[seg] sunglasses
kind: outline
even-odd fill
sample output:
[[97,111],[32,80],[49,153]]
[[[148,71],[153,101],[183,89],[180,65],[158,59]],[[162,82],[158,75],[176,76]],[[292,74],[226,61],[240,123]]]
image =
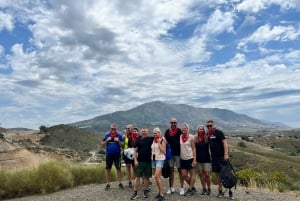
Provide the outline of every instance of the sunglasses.
[[177,124],[177,122],[169,122],[172,124]]
[[207,125],[207,128],[209,128],[213,126],[214,125]]
[[116,128],[109,128],[112,130],[116,130]]

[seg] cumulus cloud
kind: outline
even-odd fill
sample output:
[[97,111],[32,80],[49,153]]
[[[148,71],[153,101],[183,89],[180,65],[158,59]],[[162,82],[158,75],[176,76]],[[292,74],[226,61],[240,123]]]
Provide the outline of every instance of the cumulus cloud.
[[295,40],[299,37],[300,33],[300,29],[292,26],[291,25],[287,26],[273,26],[273,27],[269,24],[265,24],[267,25],[260,26],[253,34],[248,37],[244,39],[238,44],[238,48],[241,48],[245,46],[249,43],[255,43],[264,44],[269,42],[270,41],[291,41]]
[[[128,2],[103,0],[79,1],[64,0],[40,1],[13,1],[0,1],[0,4],[0,22],[0,34],[4,34],[4,30],[10,30],[9,35],[2,35],[11,39],[10,43],[1,42],[0,50],[2,69],[0,65],[0,97],[0,111],[2,115],[0,122],[8,127],[18,126],[37,127],[42,124],[69,123],[120,110],[126,110],[149,101],[158,100],[174,103],[183,103],[203,107],[217,107],[230,109],[264,119],[270,118],[270,114],[262,112],[277,108],[284,109],[290,103],[295,106],[299,97],[299,47],[280,48],[270,47],[270,43],[275,41],[281,44],[292,42],[299,42],[299,24],[291,20],[281,19],[275,22],[273,17],[260,12],[274,5],[281,5],[281,11],[297,8],[297,1],[256,1],[253,6],[253,1],[226,0],[190,1],[185,0],[155,1],[137,0]],[[16,31],[20,26],[31,34],[23,34]],[[21,36],[23,40],[14,40],[14,35]],[[263,24],[260,15],[267,19]],[[267,103],[270,108],[264,108]]]
[[5,12],[0,12],[0,31],[5,29],[6,30],[11,31],[14,27],[13,17],[9,14],[3,13]]

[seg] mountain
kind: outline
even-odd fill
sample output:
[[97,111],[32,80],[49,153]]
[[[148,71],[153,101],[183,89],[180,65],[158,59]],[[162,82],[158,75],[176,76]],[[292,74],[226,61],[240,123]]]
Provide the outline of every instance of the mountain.
[[146,103],[126,111],[119,111],[104,115],[98,116],[94,118],[70,124],[72,126],[78,127],[98,133],[107,131],[112,123],[116,123],[120,131],[124,129],[127,124],[131,124],[140,128],[145,127],[151,129],[157,126],[164,130],[169,127],[169,119],[175,116],[180,124],[185,122],[189,124],[191,130],[195,130],[199,124],[204,124],[209,119],[213,119],[217,126],[217,127],[226,131],[257,131],[287,128],[287,126],[279,125],[272,123],[268,123],[242,114],[238,114],[230,110],[215,108],[198,108],[183,104],[171,104],[158,101]]

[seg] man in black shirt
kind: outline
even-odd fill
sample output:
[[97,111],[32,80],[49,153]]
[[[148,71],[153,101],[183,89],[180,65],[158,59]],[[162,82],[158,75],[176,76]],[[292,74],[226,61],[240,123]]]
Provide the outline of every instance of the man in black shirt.
[[[222,197],[224,196],[224,192],[222,190],[222,185],[220,179],[220,172],[225,161],[229,159],[228,152],[228,144],[224,134],[222,131],[216,128],[213,120],[208,120],[206,125],[208,129],[209,146],[210,148],[212,160],[212,171],[215,173],[216,177],[216,181],[218,185],[219,192],[218,193],[218,197]],[[234,199],[233,196],[231,189],[229,189],[229,197],[232,201]]]
[[138,197],[137,192],[137,191],[140,186],[140,179],[142,176],[144,183],[144,190],[143,197],[145,198],[149,197],[149,179],[152,175],[151,158],[151,146],[153,142],[154,138],[155,137],[149,137],[148,134],[148,129],[144,127],[141,131],[142,135],[136,142],[134,145],[134,163],[135,167],[137,167],[136,173],[136,177],[134,181],[134,192],[130,200],[134,200]]

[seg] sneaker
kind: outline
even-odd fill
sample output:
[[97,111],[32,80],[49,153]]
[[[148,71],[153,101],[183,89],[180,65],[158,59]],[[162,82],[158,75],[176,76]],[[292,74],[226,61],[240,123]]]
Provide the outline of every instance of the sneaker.
[[184,193],[185,193],[183,188],[180,188],[179,193],[180,195],[184,195]]
[[185,193],[184,195],[186,196],[190,196],[194,194],[193,193],[192,189],[188,189]]
[[159,195],[158,201],[164,201],[164,196]]
[[155,199],[159,199],[161,195],[160,194],[159,192],[155,197]]
[[208,193],[208,191],[204,188],[203,187],[201,194],[202,195],[207,195]]
[[124,189],[124,187],[122,183],[119,184],[119,189]]
[[110,190],[110,184],[107,184],[105,188],[105,192],[106,191]]
[[191,191],[194,193],[198,192],[197,191],[195,187],[192,187]]
[[175,192],[175,189],[172,187],[170,187],[166,193],[169,194],[171,194]]
[[128,184],[129,188],[130,188],[134,187],[132,186],[132,182],[130,180]]
[[233,194],[232,191],[229,191],[229,200],[234,200]]
[[223,190],[219,190],[219,192],[217,196],[219,198],[225,197],[224,196],[224,192],[221,191]]
[[137,192],[138,191],[134,191],[134,192],[130,199],[133,200],[134,200],[138,197]]
[[149,190],[145,189],[147,190],[144,190],[143,196],[144,198],[148,198],[149,196]]
[[208,187],[206,195],[209,195],[207,196],[211,195],[211,189],[209,188]]

